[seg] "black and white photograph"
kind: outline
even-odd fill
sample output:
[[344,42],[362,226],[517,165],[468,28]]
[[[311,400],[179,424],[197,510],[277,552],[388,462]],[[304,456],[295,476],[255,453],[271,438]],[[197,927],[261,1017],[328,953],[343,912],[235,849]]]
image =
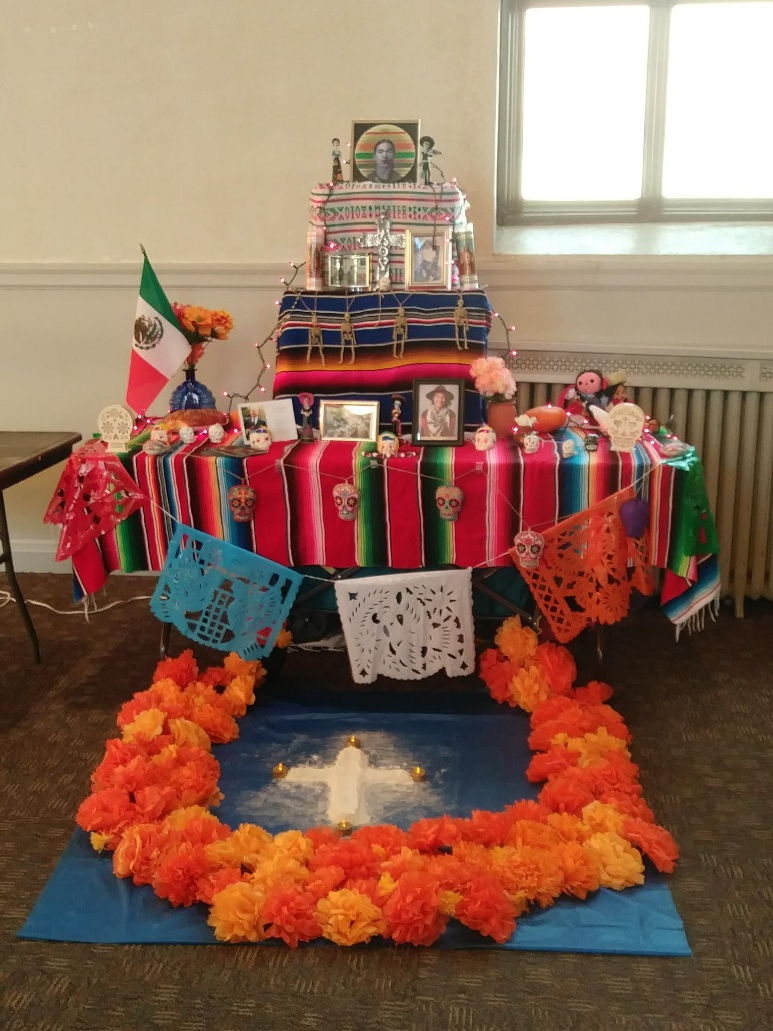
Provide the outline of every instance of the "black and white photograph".
[[413,442],[421,445],[442,444],[449,447],[463,443],[464,426],[464,413],[463,408],[465,379],[449,379],[438,382],[429,380],[415,380],[413,386]]
[[389,122],[355,121],[352,128],[352,178],[353,182],[396,183],[416,183],[418,178],[420,121]]
[[407,288],[419,288],[436,287],[450,290],[451,283],[451,240],[450,227],[438,227],[424,233],[406,233],[406,257],[405,280]]
[[322,399],[320,402],[319,415],[320,438],[328,440],[375,441],[378,432],[379,418],[379,402],[338,401]]
[[326,291],[368,291],[371,286],[371,253],[364,251],[354,251],[348,252],[336,250],[326,254],[325,287]]

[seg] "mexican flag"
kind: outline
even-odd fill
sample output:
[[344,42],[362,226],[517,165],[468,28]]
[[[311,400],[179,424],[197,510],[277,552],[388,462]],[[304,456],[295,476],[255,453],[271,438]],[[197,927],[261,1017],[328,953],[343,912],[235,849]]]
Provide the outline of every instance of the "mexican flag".
[[135,320],[126,401],[135,412],[144,414],[166,384],[190,353],[190,345],[183,333],[171,305],[163,291],[147,256],[143,250],[144,261]]

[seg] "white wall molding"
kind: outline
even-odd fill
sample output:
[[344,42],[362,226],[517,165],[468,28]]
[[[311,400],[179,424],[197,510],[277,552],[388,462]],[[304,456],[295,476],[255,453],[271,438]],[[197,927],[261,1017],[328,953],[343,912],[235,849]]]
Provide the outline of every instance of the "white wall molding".
[[[131,289],[136,292],[139,287],[142,266],[140,262],[132,263],[0,263],[0,289],[17,290],[60,290]],[[291,279],[293,271],[288,263],[204,264],[162,263],[153,266],[166,290],[199,289],[238,289],[279,292],[281,278]],[[295,281],[295,286],[303,286],[305,282],[305,270],[301,269]]]

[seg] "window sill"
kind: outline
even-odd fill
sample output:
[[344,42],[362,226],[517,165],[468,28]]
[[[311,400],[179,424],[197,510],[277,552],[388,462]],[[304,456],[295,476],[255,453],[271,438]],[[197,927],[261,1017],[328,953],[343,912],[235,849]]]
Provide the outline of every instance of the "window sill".
[[494,258],[512,255],[555,256],[590,256],[595,255],[618,256],[773,256],[773,223],[751,223],[610,224],[559,226],[501,226],[496,228]]

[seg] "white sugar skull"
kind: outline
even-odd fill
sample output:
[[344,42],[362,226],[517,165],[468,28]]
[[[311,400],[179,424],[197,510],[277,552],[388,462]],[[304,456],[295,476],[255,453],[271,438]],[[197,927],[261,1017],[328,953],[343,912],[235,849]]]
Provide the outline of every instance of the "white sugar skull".
[[249,431],[247,438],[248,445],[258,453],[263,454],[269,451],[272,443],[271,435],[266,426],[259,426],[254,429]]
[[129,410],[122,405],[116,404],[104,408],[98,416],[97,425],[102,438],[108,444],[108,450],[113,453],[124,451],[132,435],[133,423],[133,418]]
[[562,456],[565,458],[573,457],[577,452],[575,444],[571,438],[563,441],[561,446]]
[[495,432],[491,426],[484,424],[477,428],[474,438],[474,447],[479,451],[487,451],[494,447],[496,440],[496,436]]
[[184,425],[179,428],[179,438],[186,445],[194,442],[196,438],[196,432],[193,426]]
[[208,428],[208,436],[210,441],[215,444],[219,444],[224,439],[225,433],[223,426],[218,423],[213,423]]
[[385,431],[378,436],[377,441],[377,450],[379,455],[386,458],[394,456],[398,452],[399,442],[395,433],[390,431]]
[[151,456],[166,454],[169,450],[168,445],[158,440],[155,440],[151,438],[144,443],[142,448],[143,452]]
[[333,487],[333,493],[335,504],[337,508],[339,516],[342,520],[350,521],[355,520],[360,500],[360,492],[358,488],[348,483],[339,483]]
[[439,514],[441,518],[447,521],[455,521],[458,519],[464,499],[464,493],[458,486],[441,486],[436,489],[435,495]]
[[534,568],[539,564],[545,544],[544,537],[535,531],[529,530],[519,532],[514,539],[514,547],[518,563],[524,568],[529,569]]
[[150,440],[158,443],[164,446],[169,446],[169,435],[166,429],[156,426],[151,429],[150,436]]
[[646,417],[642,409],[638,406],[628,402],[624,402],[613,407],[607,415],[608,424],[606,430],[611,442],[611,450],[619,452],[632,452],[636,442],[640,437],[644,427]]
[[524,437],[523,447],[526,453],[532,454],[537,452],[540,447],[540,439],[538,435],[534,433],[527,433]]

